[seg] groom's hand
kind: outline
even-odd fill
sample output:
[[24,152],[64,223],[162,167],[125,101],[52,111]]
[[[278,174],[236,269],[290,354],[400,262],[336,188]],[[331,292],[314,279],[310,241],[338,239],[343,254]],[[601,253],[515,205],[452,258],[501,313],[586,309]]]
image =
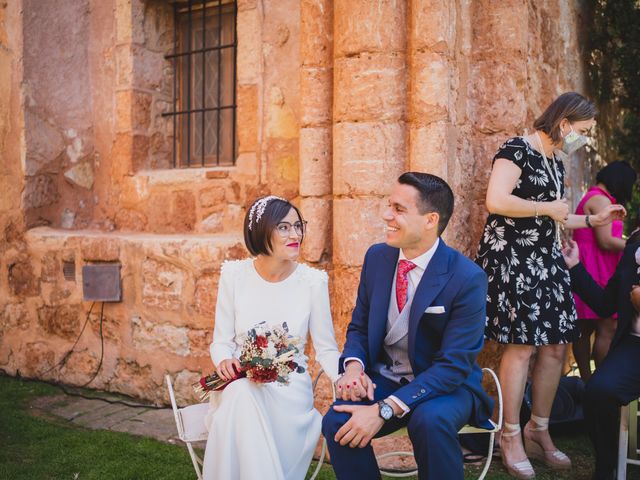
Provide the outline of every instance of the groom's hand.
[[351,417],[338,431],[333,439],[343,446],[349,445],[352,448],[363,448],[367,446],[371,440],[382,427],[385,421],[379,416],[379,408],[377,404],[367,406],[359,405],[335,405],[332,407],[335,411],[340,412],[350,413]]
[[347,401],[358,401],[365,398],[373,401],[373,396],[375,385],[367,374],[363,371],[362,366],[358,361],[351,361],[346,365],[345,372],[336,382],[336,398]]

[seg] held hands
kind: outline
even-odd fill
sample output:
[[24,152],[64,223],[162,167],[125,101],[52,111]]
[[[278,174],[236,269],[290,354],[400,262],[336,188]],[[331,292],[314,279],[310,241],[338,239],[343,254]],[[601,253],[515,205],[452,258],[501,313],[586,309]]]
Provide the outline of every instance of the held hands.
[[630,299],[633,306],[636,311],[636,312],[640,312],[640,286],[638,285],[633,285],[630,294]]
[[227,381],[235,379],[242,368],[239,360],[235,358],[232,358],[221,361],[217,366],[216,371],[221,378]]
[[579,263],[579,249],[577,243],[573,240],[568,240],[563,249],[562,250],[562,254],[568,268],[571,269]]
[[366,398],[373,401],[375,385],[367,374],[363,371],[362,366],[358,361],[349,361],[345,368],[345,373],[335,382],[336,392],[336,398],[341,400],[350,401],[357,401]]
[[623,205],[616,204],[606,206],[602,211],[597,214],[590,216],[590,223],[595,227],[607,225],[617,220],[623,220],[626,215],[626,211]]
[[379,408],[377,404],[367,406],[359,405],[335,405],[331,408],[338,412],[343,412],[351,414],[351,418],[339,429],[334,438],[334,440],[343,446],[348,445],[352,448],[363,448],[367,446],[371,440],[384,424],[384,420],[379,415]]

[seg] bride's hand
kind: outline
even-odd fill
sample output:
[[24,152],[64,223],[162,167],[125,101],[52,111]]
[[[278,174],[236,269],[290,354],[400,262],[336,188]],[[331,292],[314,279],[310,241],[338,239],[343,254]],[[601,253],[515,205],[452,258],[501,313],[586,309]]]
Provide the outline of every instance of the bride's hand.
[[370,378],[362,369],[362,367],[358,362],[352,361],[347,366],[343,375],[337,380],[335,385],[336,389],[336,398],[341,400],[350,401],[358,401],[367,398],[372,401],[375,385]]
[[220,362],[217,367],[216,370],[219,376],[224,380],[229,381],[237,378],[237,374],[241,371],[241,365],[238,359],[232,358],[231,359],[227,359]]

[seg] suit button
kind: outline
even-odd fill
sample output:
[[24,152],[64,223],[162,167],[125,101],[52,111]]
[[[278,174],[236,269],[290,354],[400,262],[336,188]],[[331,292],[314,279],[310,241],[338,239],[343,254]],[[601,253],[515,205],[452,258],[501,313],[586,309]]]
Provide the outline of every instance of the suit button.
[[418,398],[414,395],[414,396],[411,397],[414,399]]
[[426,390],[425,389],[421,389],[420,392],[422,394],[426,393]]

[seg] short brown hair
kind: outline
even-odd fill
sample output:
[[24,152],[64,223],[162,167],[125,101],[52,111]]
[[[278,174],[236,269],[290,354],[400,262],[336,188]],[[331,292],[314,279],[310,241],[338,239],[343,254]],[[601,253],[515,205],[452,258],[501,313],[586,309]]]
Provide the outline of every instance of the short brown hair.
[[[295,211],[300,221],[302,221],[302,217],[298,208],[286,200],[278,198],[273,198],[267,202],[264,211],[259,219],[255,218],[255,211],[252,218],[250,218],[251,210],[251,206],[247,211],[244,222],[244,234],[245,246],[254,257],[260,254],[266,255],[270,255],[272,251],[271,237],[278,224],[284,219],[292,208]],[[252,207],[264,197],[261,197],[252,203]],[[300,241],[302,242],[304,235]]]
[[565,118],[570,122],[582,121],[591,119],[595,117],[597,113],[597,109],[593,103],[578,93],[574,92],[568,92],[561,95],[552,102],[546,109],[541,116],[536,119],[533,126],[537,130],[542,131],[550,137],[554,144],[560,143],[562,137],[559,126],[560,122]]

